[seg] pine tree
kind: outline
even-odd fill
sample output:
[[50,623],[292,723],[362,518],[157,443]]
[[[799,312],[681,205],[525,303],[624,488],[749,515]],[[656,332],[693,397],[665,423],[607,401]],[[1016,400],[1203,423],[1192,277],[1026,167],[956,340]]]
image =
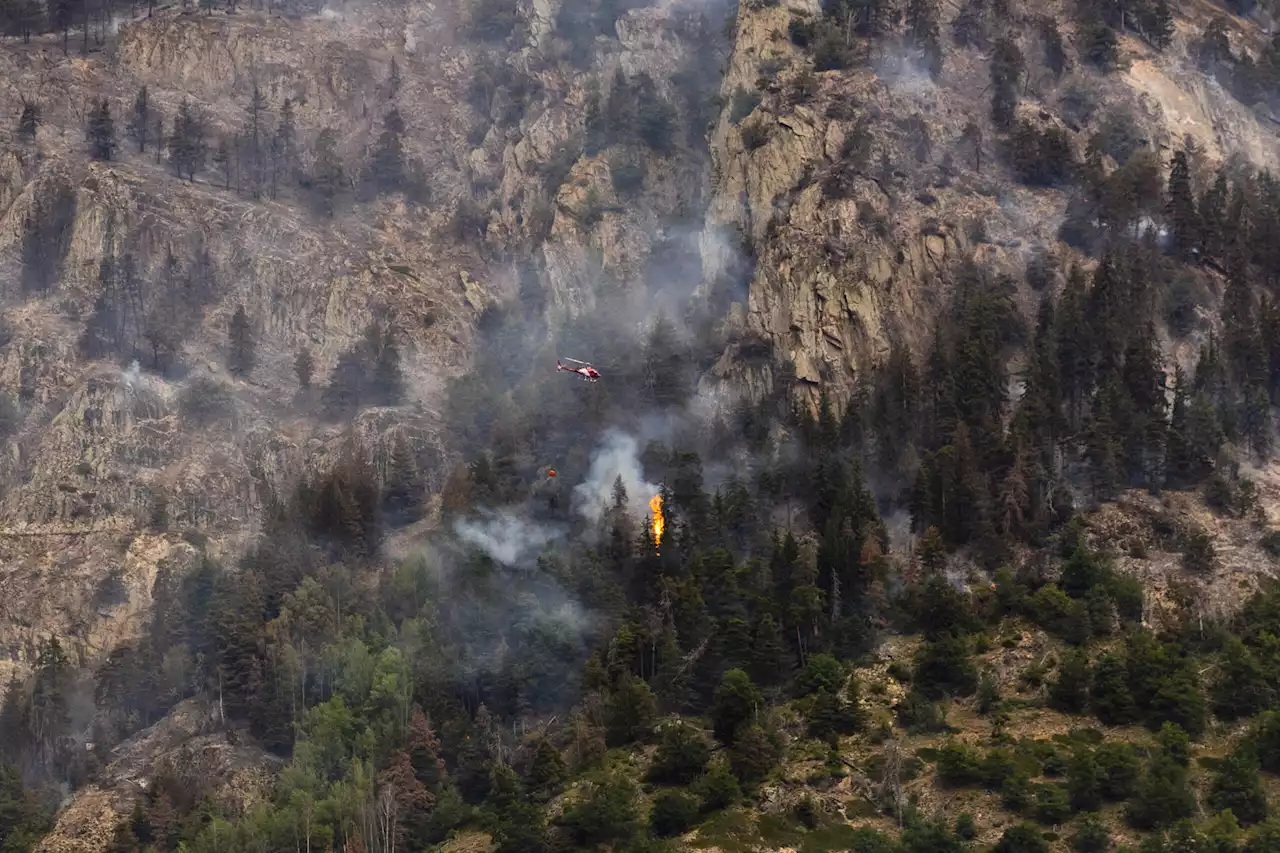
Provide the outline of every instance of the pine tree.
[[46,18],[51,28],[56,31],[61,31],[63,36],[63,50],[64,56],[68,53],[69,37],[69,32],[73,23],[74,13],[74,0],[46,0]]
[[380,337],[380,344],[377,348],[371,385],[374,404],[384,406],[397,406],[404,400],[404,382],[400,364],[399,350],[392,330],[388,329]]
[[990,74],[993,92],[992,97],[992,118],[997,126],[1006,129],[1012,127],[1016,112],[1017,102],[1017,88],[1025,67],[1023,55],[1017,45],[1011,38],[1003,37],[997,41],[993,51],[990,67]]
[[[44,24],[44,18],[45,10],[40,0],[12,0],[8,3],[7,18],[7,29],[10,34],[21,35],[24,44],[30,44],[30,37],[33,33],[42,31]],[[0,21],[4,16],[4,12],[0,9]]]
[[272,140],[272,191],[274,196],[281,179],[292,180],[297,170],[297,131],[292,100],[286,98],[281,107],[278,126]]
[[107,99],[103,97],[90,113],[86,128],[86,137],[89,147],[90,155],[94,160],[109,161],[112,157],[116,147],[114,124],[111,116]]
[[1146,830],[1165,828],[1180,820],[1191,817],[1196,807],[1195,795],[1188,781],[1187,769],[1168,757],[1160,755],[1153,759],[1139,781],[1135,795],[1125,809],[1126,820],[1136,828]]
[[193,181],[196,174],[202,170],[207,151],[205,122],[188,99],[183,99],[173,123],[173,127],[168,144],[170,164],[179,178],[185,176],[189,182]]
[[149,105],[148,88],[144,85],[137,91],[132,111],[126,130],[129,138],[137,144],[139,153],[144,153],[151,129],[151,115],[152,111]]
[[936,80],[941,76],[943,56],[940,42],[937,0],[908,0],[904,14],[904,18],[908,34],[913,44],[922,54],[932,77]]
[[314,145],[314,163],[311,184],[317,198],[317,210],[323,217],[332,217],[336,210],[337,199],[341,195],[346,184],[346,178],[341,160],[338,155],[336,134],[331,128],[325,128],[319,134]]
[[1262,782],[1257,754],[1252,744],[1246,741],[1238,746],[1222,760],[1213,779],[1208,797],[1208,804],[1215,813],[1229,809],[1241,824],[1250,825],[1264,821],[1268,815],[1268,801]]
[[365,386],[365,364],[361,348],[354,347],[341,354],[330,376],[329,382],[322,395],[322,402],[328,416],[333,420],[353,416],[367,399],[367,390]]
[[953,21],[952,28],[952,37],[959,46],[985,48],[987,43],[988,16],[986,0],[965,0]]
[[1039,30],[1044,52],[1045,64],[1055,77],[1060,79],[1065,72],[1068,64],[1066,51],[1062,36],[1056,19],[1051,16],[1045,16],[1041,21]]
[[1081,650],[1074,650],[1064,657],[1060,666],[1058,678],[1050,688],[1049,695],[1053,706],[1067,713],[1077,714],[1083,712],[1088,700],[1089,671],[1087,657]]
[[245,379],[252,373],[256,362],[256,345],[251,326],[243,305],[238,305],[229,325],[229,347],[227,361],[227,366],[230,373],[238,378]]
[[1115,655],[1103,654],[1095,664],[1091,675],[1090,702],[1093,711],[1102,722],[1108,725],[1124,725],[1134,722],[1137,718],[1137,710],[1129,683],[1125,663]]
[[1150,41],[1160,50],[1166,50],[1172,43],[1172,38],[1175,31],[1175,26],[1170,6],[1167,0],[1153,0],[1143,16],[1143,26]]
[[1186,152],[1180,149],[1174,155],[1168,183],[1168,197],[1166,209],[1170,224],[1170,236],[1176,253],[1184,260],[1191,258],[1194,252],[1198,251],[1203,241],[1199,219],[1191,184],[1190,170]]
[[268,109],[266,99],[255,82],[247,110],[247,118],[243,133],[246,167],[241,171],[243,188],[247,190],[252,198],[258,198],[265,183],[266,161],[266,147],[265,143],[267,115]]
[[36,136],[38,126],[41,122],[40,111],[37,104],[24,99],[17,129],[17,134],[19,138],[28,143],[33,142]]
[[387,468],[386,480],[383,492],[383,505],[391,519],[398,524],[412,523],[420,517],[426,496],[426,486],[422,481],[416,460],[403,435],[398,435],[393,444]]
[[314,371],[314,362],[310,349],[305,345],[297,351],[295,356],[294,369],[300,389],[306,391],[310,389]]
[[232,160],[230,144],[226,138],[222,137],[212,156],[213,163],[222,174],[224,189],[230,190],[232,177]]
[[391,57],[388,79],[390,97],[394,99],[398,94],[403,81],[395,57]]
[[405,127],[403,119],[398,109],[393,106],[383,119],[383,130],[375,147],[370,167],[373,183],[378,193],[389,193],[402,189],[404,182],[404,157],[402,147],[402,138]]

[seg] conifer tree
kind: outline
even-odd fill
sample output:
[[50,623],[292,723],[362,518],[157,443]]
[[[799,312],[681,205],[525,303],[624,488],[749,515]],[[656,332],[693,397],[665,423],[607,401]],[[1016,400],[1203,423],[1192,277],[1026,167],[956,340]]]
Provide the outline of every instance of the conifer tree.
[[39,108],[36,103],[23,99],[23,107],[19,119],[17,130],[18,137],[28,143],[34,141],[41,120]]
[[383,492],[383,505],[392,521],[399,524],[412,523],[420,517],[426,496],[426,488],[421,479],[417,463],[407,442],[402,435],[398,435],[393,443],[387,466],[386,480]]
[[257,198],[266,182],[267,152],[266,146],[268,109],[266,99],[255,82],[247,109],[246,123],[242,134],[245,165],[240,171],[242,178],[242,189],[246,189],[252,198]]
[[148,88],[144,84],[137,92],[130,117],[126,129],[129,138],[137,144],[139,153],[145,153],[147,143],[152,127],[152,112],[149,102]]
[[223,175],[223,188],[230,191],[232,179],[232,158],[230,144],[226,138],[222,137],[212,156],[213,163]]
[[1262,783],[1258,758],[1255,749],[1251,743],[1246,742],[1239,745],[1222,760],[1212,781],[1207,803],[1214,812],[1229,810],[1242,825],[1250,825],[1261,822],[1267,818],[1269,812],[1267,797]]
[[271,145],[272,174],[271,179],[273,197],[281,181],[291,180],[297,171],[298,151],[297,130],[293,104],[291,99],[286,98],[281,106],[279,120]]
[[1074,650],[1065,656],[1060,666],[1058,677],[1050,689],[1050,702],[1057,708],[1065,712],[1077,714],[1083,712],[1088,700],[1089,669],[1087,656],[1081,650]]
[[253,371],[256,361],[256,344],[250,323],[243,305],[238,305],[229,323],[229,347],[227,361],[227,366],[230,373],[239,378],[247,378]]
[[323,217],[332,217],[336,211],[337,200],[342,193],[347,181],[337,147],[336,133],[330,128],[324,128],[317,137],[314,148],[314,162],[311,181],[317,200],[317,210]]
[[371,175],[375,189],[380,193],[390,193],[402,189],[404,184],[404,159],[402,138],[406,126],[398,109],[393,106],[383,119],[383,130],[376,144],[370,166]]
[[387,328],[379,337],[374,359],[374,367],[371,388],[375,405],[390,406],[400,405],[404,398],[404,382],[400,364],[400,357],[393,330]]
[[111,116],[107,99],[103,98],[94,107],[89,116],[86,128],[86,137],[91,158],[104,161],[111,160],[116,147],[114,124]]
[[207,151],[205,122],[198,112],[196,107],[184,98],[173,121],[173,127],[168,144],[170,163],[176,175],[194,182],[194,177],[203,168]]
[[398,95],[402,82],[401,74],[397,63],[395,57],[391,57],[388,79],[389,91],[390,97],[394,99]]
[[353,416],[368,397],[365,385],[365,364],[361,348],[355,346],[341,354],[330,376],[329,382],[322,395],[322,402],[329,417],[335,419]]
[[314,359],[308,346],[304,345],[296,352],[294,363],[294,370],[300,389],[306,391],[310,389],[314,372]]
[[69,32],[73,24],[74,12],[74,0],[46,0],[46,19],[53,30],[62,32],[63,42],[62,48],[64,56],[68,54],[69,38]]
[[996,42],[991,59],[990,72],[992,88],[992,119],[998,127],[1006,129],[1012,127],[1016,112],[1017,102],[1017,88],[1024,70],[1024,58],[1016,43],[1010,37],[1003,37]]
[[1172,13],[1168,0],[1152,0],[1141,16],[1143,28],[1151,42],[1158,50],[1165,50],[1171,45],[1175,27]]
[[1202,244],[1203,238],[1191,184],[1190,170],[1186,152],[1180,149],[1174,155],[1168,183],[1167,215],[1170,223],[1170,235],[1175,253],[1184,260],[1191,258],[1193,251],[1198,251]]

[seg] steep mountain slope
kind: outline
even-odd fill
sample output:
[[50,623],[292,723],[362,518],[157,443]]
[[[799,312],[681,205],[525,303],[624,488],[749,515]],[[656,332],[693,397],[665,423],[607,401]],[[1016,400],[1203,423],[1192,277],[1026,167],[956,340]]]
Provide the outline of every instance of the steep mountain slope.
[[[475,348],[485,307],[502,301],[565,324],[617,299],[631,338],[658,307],[674,313],[691,290],[711,323],[685,325],[709,358],[696,364],[705,410],[720,414],[779,395],[843,408],[896,344],[923,357],[964,260],[1017,280],[1017,302],[1034,317],[1037,295],[1023,273],[1039,248],[1092,270],[1087,254],[1059,239],[1076,190],[1019,181],[1001,131],[990,122],[990,46],[957,47],[948,36],[958,9],[942,4],[942,73],[933,80],[911,40],[885,37],[849,69],[810,70],[823,11],[815,2],[742,3],[720,32],[720,10],[665,3],[604,16],[537,0],[516,7],[366,4],[280,18],[267,9],[139,12],[85,56],[65,55],[59,33],[6,39],[0,54],[3,103],[40,106],[34,139],[7,125],[0,185],[0,280],[7,296],[0,382],[15,401],[0,510],[0,676],[29,673],[49,635],[87,667],[145,631],[159,574],[187,575],[208,556],[233,565],[301,475],[327,471],[350,451],[370,461],[384,487],[396,478],[407,446],[414,490],[430,496],[426,510],[388,542],[388,556],[410,554],[436,520],[458,458],[443,386],[488,354]],[[1079,152],[1100,133],[1139,135],[1162,153],[1196,140],[1198,184],[1233,155],[1270,168],[1280,156],[1269,113],[1236,102],[1190,58],[1214,8],[1186,6],[1163,52],[1128,34],[1118,41],[1125,70],[1105,75],[1084,61],[1071,10],[1047,3],[1010,12],[1027,65],[1016,113],[1038,127],[1059,127]],[[144,776],[183,739],[224,761],[215,777],[269,759],[183,722],[210,712],[189,706],[119,746],[93,787],[80,791],[43,850],[104,850]],[[237,139],[226,162],[213,157],[188,181],[123,137],[117,157],[90,162],[85,133],[96,99],[107,98],[120,137],[141,85],[170,133],[185,98],[207,118],[209,143]],[[387,344],[364,345],[371,324],[389,329],[399,343],[406,394],[324,418],[325,395],[297,387],[295,357],[308,347],[319,387],[358,349],[373,372]],[[1241,588],[1271,570],[1256,524],[1213,522],[1196,503],[1170,513],[1209,524],[1226,568],[1206,582],[1207,612],[1229,612]],[[1180,571],[1175,546],[1141,521],[1169,511],[1136,497],[1094,519],[1107,542],[1134,546],[1123,567],[1149,573],[1154,600]],[[256,337],[257,365],[248,378],[227,372],[228,328],[241,305]],[[254,92],[265,100],[264,140],[290,101],[298,154],[251,140]],[[1060,76],[1042,67],[1046,46],[1032,24],[1045,13],[1058,18],[1072,67]],[[85,349],[107,301],[118,336],[104,352]],[[395,187],[377,187],[392,133],[405,170]],[[1209,324],[1164,343],[1179,361],[1189,364]],[[1234,41],[1262,49],[1258,26],[1233,17]],[[325,172],[324,131],[331,131],[343,178]],[[1261,471],[1263,506],[1274,512],[1271,469]],[[1121,138],[1101,159],[1112,170],[1129,141]],[[1201,271],[1213,309],[1220,277]],[[333,219],[320,211],[328,191],[339,203]],[[75,714],[81,742],[94,713]],[[394,106],[405,131],[384,118]]]

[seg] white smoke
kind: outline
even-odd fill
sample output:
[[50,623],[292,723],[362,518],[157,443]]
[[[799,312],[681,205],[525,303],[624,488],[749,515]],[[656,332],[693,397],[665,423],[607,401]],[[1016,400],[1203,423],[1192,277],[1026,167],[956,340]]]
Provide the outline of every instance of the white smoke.
[[611,503],[614,483],[620,477],[628,495],[630,509],[639,517],[647,513],[649,498],[658,493],[660,487],[644,480],[638,453],[638,442],[631,436],[616,430],[609,430],[604,434],[601,444],[593,454],[587,480],[574,487],[573,500],[575,510],[589,521],[596,522]]
[[454,531],[460,539],[482,551],[495,561],[510,567],[530,566],[546,544],[560,537],[561,533],[531,523],[505,510],[497,511],[479,509],[480,520],[460,519],[454,523]]
[[121,377],[124,382],[131,389],[136,388],[141,378],[141,370],[139,361],[135,358],[130,364],[127,370],[122,371]]

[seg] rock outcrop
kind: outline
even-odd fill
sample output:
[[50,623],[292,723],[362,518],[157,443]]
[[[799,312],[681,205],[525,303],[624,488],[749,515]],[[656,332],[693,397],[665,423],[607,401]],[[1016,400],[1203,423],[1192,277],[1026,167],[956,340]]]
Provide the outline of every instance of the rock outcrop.
[[174,707],[162,721],[130,738],[112,751],[111,759],[96,782],[77,792],[69,805],[59,813],[57,824],[37,849],[40,853],[94,853],[107,849],[119,820],[131,810],[135,800],[147,792],[158,773],[170,773],[194,800],[209,794],[228,815],[243,815],[270,796],[280,761],[253,745],[244,732],[224,729],[219,722],[216,708],[196,700],[187,700]]

